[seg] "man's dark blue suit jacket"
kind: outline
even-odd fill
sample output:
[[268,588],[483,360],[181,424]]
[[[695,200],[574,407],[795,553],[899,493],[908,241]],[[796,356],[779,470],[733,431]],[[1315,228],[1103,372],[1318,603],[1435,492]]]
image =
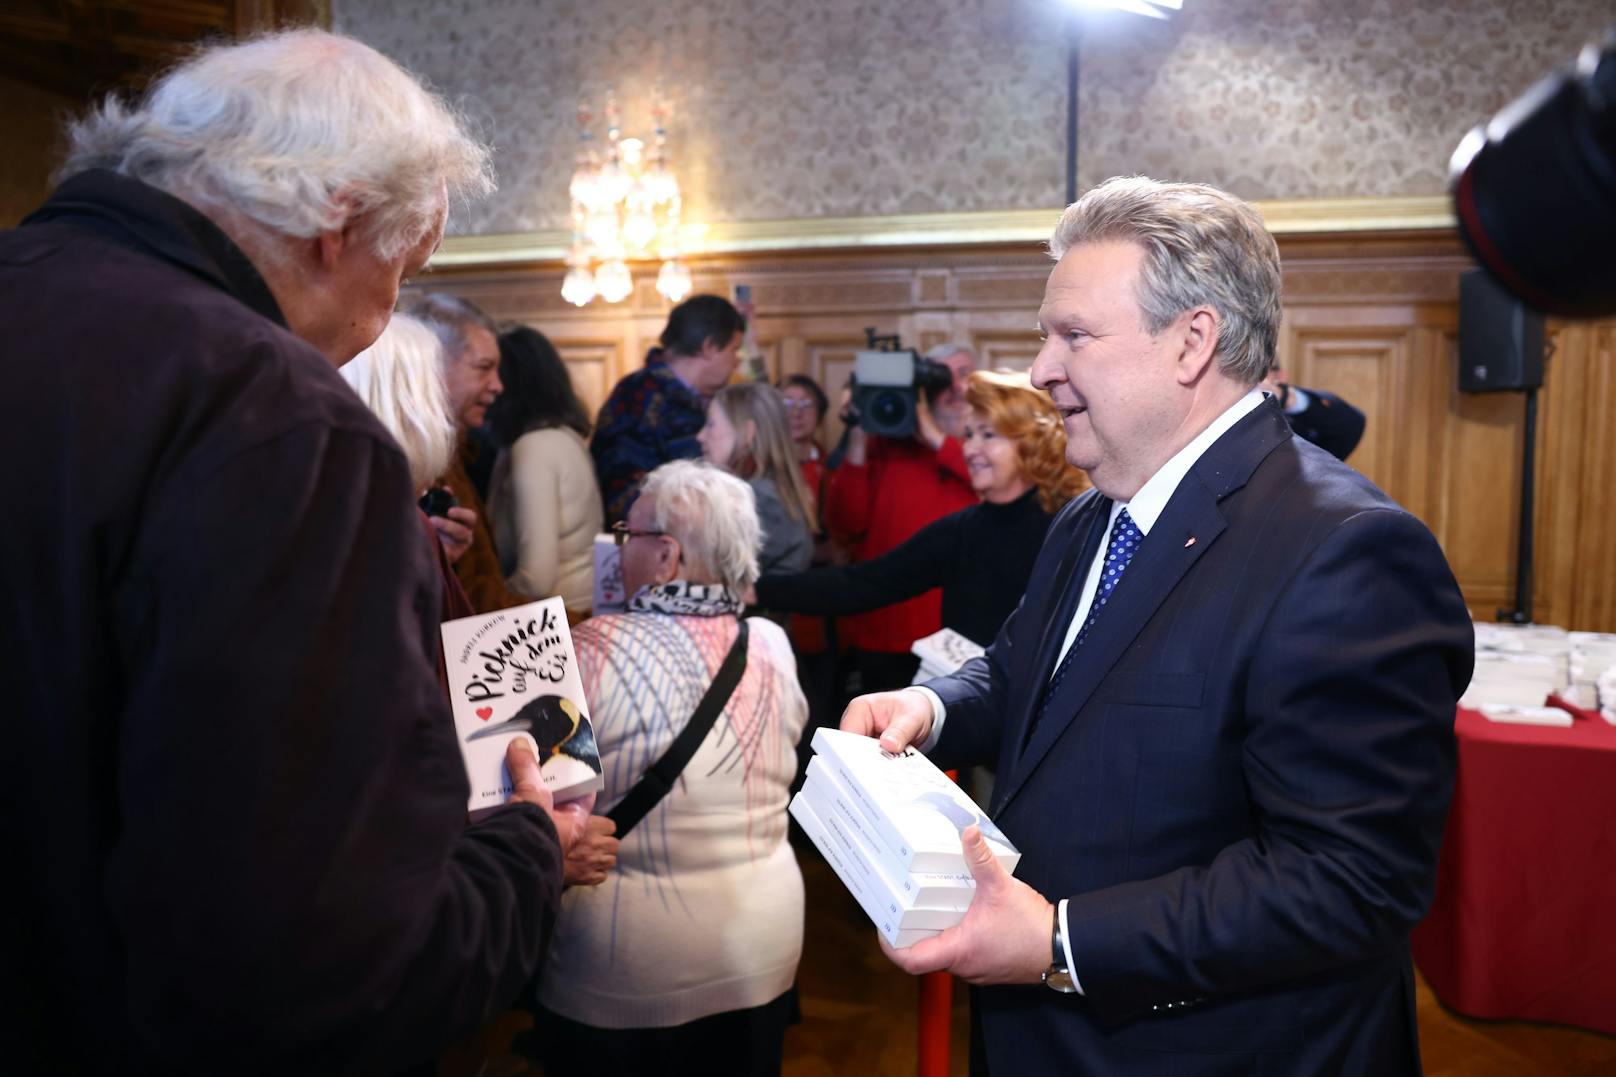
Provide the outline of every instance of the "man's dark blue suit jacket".
[[999,1074],[1393,1074],[1419,1071],[1407,934],[1427,909],[1454,774],[1454,708],[1473,668],[1472,624],[1445,558],[1428,530],[1359,474],[1296,436],[1270,398],[1214,443],[1186,475],[1143,543],[1030,739],[1027,727],[1056,661],[1087,570],[1107,527],[1112,502],[1091,491],[1055,519],[1025,597],[986,657],[931,685],[946,705],[946,724],[931,756],[943,766],[994,763],[999,773],[989,811],[1024,853],[1016,875],[1053,901],[1069,897],[1070,944],[1084,996],[1062,996],[1040,986],[976,988],[974,1062]]

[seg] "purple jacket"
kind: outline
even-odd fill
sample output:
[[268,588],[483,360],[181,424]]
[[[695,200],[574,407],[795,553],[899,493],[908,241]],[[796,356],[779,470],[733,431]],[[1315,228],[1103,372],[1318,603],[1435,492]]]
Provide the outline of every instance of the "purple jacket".
[[271,292],[241,250],[194,208],[133,179],[92,171],[69,180],[21,228],[0,234],[0,359],[9,403],[0,448],[28,474],[0,547],[0,673],[9,693],[0,824],[13,865],[6,891],[7,996],[27,1002],[4,1017],[8,1063],[23,1072],[383,1072],[421,1061],[510,1001],[535,969],[558,905],[563,865],[553,826],[541,810],[521,805],[466,826],[467,783],[435,672],[440,583],[420,531],[403,454],[321,355],[287,330]]

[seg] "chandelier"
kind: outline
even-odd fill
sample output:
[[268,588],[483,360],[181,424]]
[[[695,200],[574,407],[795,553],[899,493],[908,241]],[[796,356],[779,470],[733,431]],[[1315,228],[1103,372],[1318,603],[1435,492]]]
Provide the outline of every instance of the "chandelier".
[[657,258],[663,261],[656,282],[657,291],[674,303],[689,293],[692,286],[689,268],[679,260],[680,187],[670,167],[666,145],[666,104],[659,99],[652,111],[655,128],[650,148],[637,138],[622,138],[616,98],[608,91],[605,114],[607,130],[604,154],[593,145],[589,108],[581,104],[578,111],[581,146],[570,185],[572,238],[561,296],[579,307],[598,296],[610,304],[626,299],[633,287],[627,260]]

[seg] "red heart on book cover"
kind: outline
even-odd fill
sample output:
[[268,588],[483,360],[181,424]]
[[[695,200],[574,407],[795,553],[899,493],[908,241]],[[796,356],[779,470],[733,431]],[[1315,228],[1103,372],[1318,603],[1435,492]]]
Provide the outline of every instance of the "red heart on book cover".
[[494,710],[490,707],[476,708],[475,714],[480,720],[487,721],[492,715]]

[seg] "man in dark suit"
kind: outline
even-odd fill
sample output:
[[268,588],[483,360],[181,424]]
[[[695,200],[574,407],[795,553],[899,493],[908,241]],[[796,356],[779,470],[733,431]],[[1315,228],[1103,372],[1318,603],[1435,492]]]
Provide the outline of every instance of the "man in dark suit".
[[1324,449],[1340,460],[1346,460],[1359,443],[1365,430],[1366,420],[1363,413],[1338,395],[1319,389],[1296,386],[1288,383],[1284,370],[1275,362],[1260,387],[1275,396],[1293,430],[1301,437]]
[[841,725],[880,737],[890,751],[913,742],[944,766],[991,762],[999,769],[989,813],[1024,853],[1014,879],[997,866],[974,827],[964,833],[978,894],[960,925],[890,957],[912,973],[947,968],[973,983],[974,1073],[1389,1074],[1419,1071],[1407,932],[1426,910],[1454,772],[1453,707],[1472,670],[1472,630],[1454,579],[1429,531],[1354,471],[1293,435],[1278,405],[1255,389],[1272,363],[1280,316],[1278,249],[1252,208],[1213,188],[1138,179],[1110,180],[1065,211],[1050,247],[1057,259],[1039,316],[1046,340],[1031,371],[1064,416],[1070,462],[1089,471],[1095,487],[1055,519],[1025,597],[986,657],[927,687],[856,699]]

